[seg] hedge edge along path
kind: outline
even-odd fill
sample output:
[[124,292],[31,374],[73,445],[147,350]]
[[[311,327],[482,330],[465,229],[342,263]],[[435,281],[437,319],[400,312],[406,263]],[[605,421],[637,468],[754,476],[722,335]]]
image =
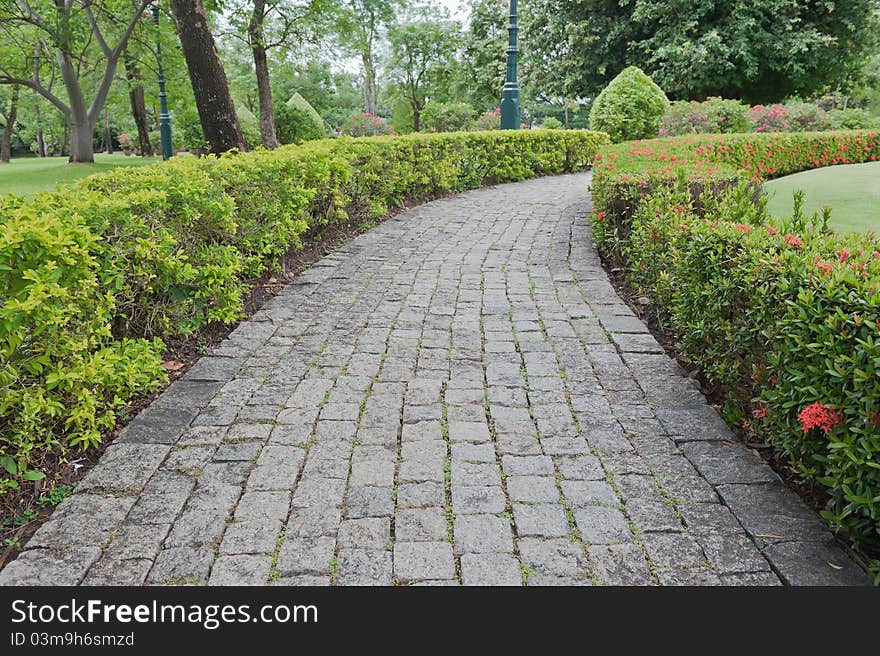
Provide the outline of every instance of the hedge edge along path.
[[591,164],[597,147],[609,139],[602,132],[534,131],[435,134],[390,138],[327,140],[215,159],[180,158],[130,171],[121,169],[89,178],[77,184],[27,199],[10,196],[0,198],[0,415],[0,494],[43,475],[31,467],[49,449],[59,445],[93,446],[116,421],[116,414],[133,398],[161,387],[166,377],[162,365],[163,337],[189,334],[211,322],[229,323],[241,318],[245,281],[274,266],[282,254],[300,245],[302,236],[334,222],[369,221],[406,202],[495,183],[579,170]]
[[626,262],[633,287],[652,298],[661,318],[679,332],[682,351],[727,395],[726,420],[753,433],[755,441],[766,440],[806,478],[818,482],[830,496],[823,517],[872,558],[875,572],[880,570],[880,419],[880,248],[874,233],[838,235],[827,228],[828,216],[805,217],[798,207],[791,217],[770,217],[760,191],[761,180],[822,166],[876,161],[880,156],[880,131],[712,135],[631,142],[599,150],[594,179],[594,233],[605,256]]

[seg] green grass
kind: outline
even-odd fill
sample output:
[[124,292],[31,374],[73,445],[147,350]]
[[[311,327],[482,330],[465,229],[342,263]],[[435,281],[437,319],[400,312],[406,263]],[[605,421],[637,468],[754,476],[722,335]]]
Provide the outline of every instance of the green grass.
[[39,191],[51,189],[60,184],[70,183],[93,174],[113,169],[122,166],[140,166],[158,161],[162,158],[157,157],[143,158],[132,155],[128,157],[120,153],[108,154],[96,154],[94,164],[69,164],[66,158],[59,157],[41,158],[33,157],[13,158],[11,162],[0,164],[0,194],[15,193],[19,195],[28,195]]
[[772,180],[763,185],[770,196],[769,208],[772,213],[779,216],[790,216],[793,208],[793,192],[800,189],[806,193],[804,211],[809,214],[826,205],[832,209],[832,226],[841,231],[862,232],[868,230],[880,231],[880,161],[862,164],[834,166],[816,169]]

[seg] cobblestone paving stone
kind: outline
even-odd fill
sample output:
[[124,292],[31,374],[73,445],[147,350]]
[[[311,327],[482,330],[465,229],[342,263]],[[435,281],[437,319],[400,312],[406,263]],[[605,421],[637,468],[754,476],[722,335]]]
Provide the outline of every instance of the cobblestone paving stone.
[[817,518],[752,451],[742,446],[612,289],[591,243],[587,173],[484,189],[429,203],[398,215],[319,261],[255,314],[126,427],[98,464],[0,576],[1,584],[387,585],[391,584],[562,585],[693,585],[866,584],[867,577],[835,542]]

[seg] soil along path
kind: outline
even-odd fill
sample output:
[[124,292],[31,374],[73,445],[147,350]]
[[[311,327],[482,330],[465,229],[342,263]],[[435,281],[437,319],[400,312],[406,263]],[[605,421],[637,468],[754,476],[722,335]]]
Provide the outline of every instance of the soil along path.
[[1,584],[380,584],[427,582],[442,584],[867,584],[869,579],[836,544],[821,522],[757,455],[740,443],[612,289],[590,238],[588,173],[481,189],[426,204],[396,216],[313,265],[130,423],[92,471],[29,542],[26,551],[0,573]]

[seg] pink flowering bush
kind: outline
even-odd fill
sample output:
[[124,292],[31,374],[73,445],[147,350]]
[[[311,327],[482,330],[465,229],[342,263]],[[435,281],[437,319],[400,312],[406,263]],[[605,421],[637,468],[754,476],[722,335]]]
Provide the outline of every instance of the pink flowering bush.
[[784,105],[776,103],[768,106],[760,105],[755,105],[749,111],[749,118],[755,132],[784,132],[789,131],[791,123],[791,118],[789,112]]
[[126,150],[134,149],[134,139],[131,134],[123,132],[118,135],[118,141],[121,147]]
[[360,137],[369,136],[392,135],[395,133],[384,118],[364,112],[354,114],[347,119],[340,127],[342,133],[349,136]]

